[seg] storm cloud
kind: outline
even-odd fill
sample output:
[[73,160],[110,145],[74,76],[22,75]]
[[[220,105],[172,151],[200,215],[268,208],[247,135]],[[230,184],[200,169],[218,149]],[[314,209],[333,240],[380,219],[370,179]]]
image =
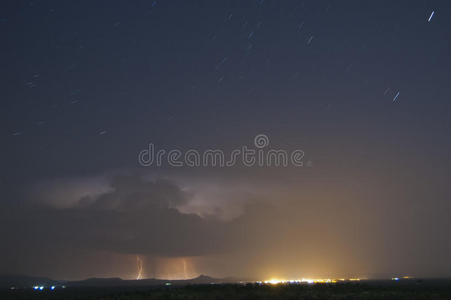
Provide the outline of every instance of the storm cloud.
[[[299,275],[300,270],[305,274],[327,275],[386,274],[400,270],[414,270],[426,253],[421,245],[428,240],[431,230],[441,231],[445,223],[418,225],[417,197],[399,189],[384,191],[381,187],[384,183],[369,182],[365,179],[357,181],[340,180],[336,183],[328,182],[329,190],[323,190],[316,180],[305,180],[301,186],[287,182],[285,188],[276,190],[264,179],[244,188],[238,184],[242,180],[211,182],[212,178],[168,179],[151,178],[139,175],[115,175],[110,177],[103,193],[83,196],[69,206],[61,207],[40,197],[38,202],[31,199],[14,204],[1,212],[3,224],[1,233],[12,247],[2,248],[2,255],[12,258],[4,265],[6,270],[22,270],[39,275],[43,269],[50,274],[61,274],[61,265],[72,271],[70,277],[79,278],[83,274],[132,276],[135,268],[134,258],[139,255],[144,260],[146,276],[159,277],[186,276],[186,263],[190,266],[190,275],[205,273],[221,276],[236,274],[244,276]],[[97,268],[97,274],[88,268],[77,271],[77,265],[91,260],[104,261],[104,266]],[[410,199],[410,206],[404,201],[387,200],[387,194],[404,193],[403,199]],[[205,191],[202,184],[196,186],[195,181],[214,186],[214,193]],[[387,243],[398,243],[401,237],[404,243],[393,252]],[[202,206],[210,205],[210,209],[197,209],[199,199],[203,199]],[[429,272],[442,272],[440,266],[429,267]],[[445,252],[437,252],[438,258],[449,259]],[[446,241],[438,242],[437,250],[446,245]],[[111,269],[110,259],[116,261],[116,268]],[[410,253],[409,257],[399,260],[405,253]],[[233,214],[228,213],[228,206],[233,207]],[[235,199],[223,200],[232,194]],[[436,219],[445,221],[442,216],[436,215]],[[280,185],[282,178],[272,184]],[[185,269],[180,271],[182,261]],[[424,216],[431,213],[423,210]],[[61,259],[70,256],[71,260]]]

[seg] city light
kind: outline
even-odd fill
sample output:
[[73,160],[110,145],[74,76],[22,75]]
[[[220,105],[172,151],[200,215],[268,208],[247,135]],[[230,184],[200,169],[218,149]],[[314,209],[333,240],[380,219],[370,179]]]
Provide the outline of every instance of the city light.
[[323,284],[336,283],[340,281],[360,281],[360,278],[352,278],[348,279],[340,278],[342,279],[320,278],[312,278],[290,279],[283,279],[271,278],[271,279],[264,281],[257,281],[254,283],[261,284],[277,285],[282,284]]

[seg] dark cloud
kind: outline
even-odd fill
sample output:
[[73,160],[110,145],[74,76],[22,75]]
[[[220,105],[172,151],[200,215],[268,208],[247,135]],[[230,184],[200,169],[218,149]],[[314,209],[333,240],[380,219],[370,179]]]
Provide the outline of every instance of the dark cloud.
[[[68,276],[83,277],[87,274],[102,275],[101,269],[111,276],[133,276],[135,255],[143,256],[147,276],[173,276],[180,264],[188,262],[192,267],[189,274],[208,273],[214,275],[272,276],[275,272],[281,276],[318,275],[332,275],[392,274],[400,271],[414,273],[418,267],[431,274],[443,274],[444,270],[440,263],[451,259],[443,250],[450,246],[448,238],[440,240],[435,237],[445,234],[449,224],[445,216],[447,206],[441,193],[436,191],[432,203],[443,206],[443,213],[438,213],[433,206],[423,207],[420,200],[425,194],[415,195],[398,185],[391,186],[383,180],[377,182],[342,178],[336,182],[328,182],[328,189],[322,189],[318,180],[304,181],[299,187],[292,183],[276,192],[270,184],[261,181],[259,191],[253,194],[224,181],[214,184],[207,179],[197,179],[215,188],[215,194],[206,193],[212,206],[218,205],[223,209],[234,205],[233,199],[216,201],[223,191],[241,199],[239,212],[232,218],[223,219],[220,214],[203,214],[191,213],[181,210],[197,199],[198,190],[181,188],[181,181],[156,179],[151,180],[138,176],[112,176],[106,192],[83,197],[68,207],[61,207],[42,198],[40,203],[30,199],[8,206],[0,213],[3,225],[0,232],[10,247],[2,248],[1,255],[10,259],[3,265],[4,271],[17,270],[40,275],[64,274]],[[427,252],[436,254],[436,260],[429,259],[428,268],[420,264],[427,257]],[[116,269],[110,269],[108,261],[118,261]],[[87,262],[97,260],[102,262],[91,268]],[[391,250],[390,245],[397,245],[396,250]],[[389,197],[397,193],[398,199]],[[204,190],[203,185],[196,187]]]
[[32,244],[36,246],[43,245],[47,247],[60,246],[91,248],[125,253],[167,256],[183,256],[202,255],[223,250],[223,243],[221,239],[224,234],[225,226],[223,222],[202,218],[197,215],[180,213],[174,206],[185,203],[189,196],[174,184],[168,181],[161,180],[149,182],[135,176],[122,176],[113,178],[111,183],[112,191],[96,197],[83,197],[78,204],[70,208],[61,209],[46,205],[34,204],[25,205],[18,210],[14,209],[1,217],[8,228],[15,230],[2,233],[7,236],[11,243],[24,246]]

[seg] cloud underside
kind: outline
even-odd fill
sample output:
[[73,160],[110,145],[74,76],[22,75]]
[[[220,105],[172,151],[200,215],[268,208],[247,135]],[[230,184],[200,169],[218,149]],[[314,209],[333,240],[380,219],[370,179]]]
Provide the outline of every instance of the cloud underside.
[[[178,208],[188,207],[195,197],[173,181],[163,180],[149,180],[136,176],[116,176],[111,180],[109,188],[102,193],[82,197],[70,206],[50,205],[46,202],[24,201],[6,206],[1,212],[2,225],[0,232],[8,246],[1,249],[1,255],[7,259],[4,270],[11,271],[32,269],[39,274],[49,274],[63,265],[70,269],[76,269],[81,261],[94,260],[92,266],[86,264],[80,274],[96,268],[96,263],[109,255],[171,258],[190,257],[205,258],[208,263],[202,263],[207,271],[224,270],[230,274],[265,274],[274,269],[295,274],[299,271],[343,274],[351,272],[389,272],[399,270],[418,270],[442,272],[443,262],[451,261],[449,254],[443,250],[450,246],[447,240],[438,241],[433,238],[443,232],[450,221],[433,209],[416,210],[412,204],[416,203],[414,195],[405,195],[409,201],[389,201],[382,196],[390,191],[379,190],[373,195],[368,195],[367,186],[350,186],[329,184],[328,190],[313,186],[290,190],[285,194],[279,191],[277,195],[265,195],[271,201],[261,201],[246,194],[240,212],[232,218],[224,219],[217,216],[188,213]],[[420,220],[429,220],[434,213],[436,221],[427,224]],[[103,253],[95,259],[91,258],[91,253]],[[427,258],[432,251],[435,259]],[[116,261],[104,264],[120,264]],[[420,265],[427,260],[429,265]],[[222,257],[215,261],[211,257]]]

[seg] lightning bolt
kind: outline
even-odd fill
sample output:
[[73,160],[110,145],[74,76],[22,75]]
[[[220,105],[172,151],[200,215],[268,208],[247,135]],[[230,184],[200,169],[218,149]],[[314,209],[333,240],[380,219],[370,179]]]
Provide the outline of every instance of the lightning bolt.
[[187,276],[187,270],[186,259],[183,259],[183,267],[184,277],[185,279],[189,278]]
[[136,280],[138,280],[142,279],[143,267],[143,262],[141,258],[137,255],[136,257],[137,263],[137,276]]

